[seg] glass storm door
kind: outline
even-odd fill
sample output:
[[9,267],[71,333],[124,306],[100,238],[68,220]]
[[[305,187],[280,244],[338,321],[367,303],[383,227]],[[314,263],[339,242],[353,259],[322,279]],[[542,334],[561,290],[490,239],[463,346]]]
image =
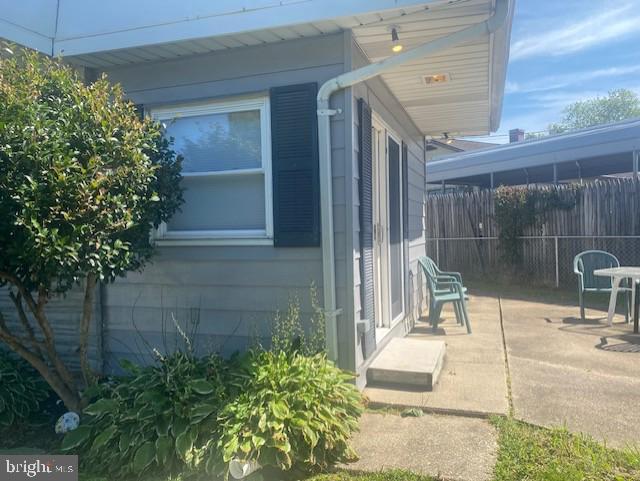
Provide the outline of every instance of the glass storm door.
[[387,183],[386,168],[387,164],[386,157],[386,130],[374,119],[372,137],[372,149],[373,157],[372,162],[373,200],[374,264],[374,290],[376,321],[376,328],[385,328],[390,326],[388,288],[388,238],[386,234],[387,230]]
[[402,211],[401,172],[400,145],[389,135],[388,142],[388,181],[389,227],[389,270],[391,313],[391,319],[396,320],[403,312],[403,258]]
[[376,327],[386,330],[403,314],[403,289],[402,206],[400,145],[389,133],[382,123],[374,115],[372,128],[373,178],[374,270],[375,307],[376,311]]

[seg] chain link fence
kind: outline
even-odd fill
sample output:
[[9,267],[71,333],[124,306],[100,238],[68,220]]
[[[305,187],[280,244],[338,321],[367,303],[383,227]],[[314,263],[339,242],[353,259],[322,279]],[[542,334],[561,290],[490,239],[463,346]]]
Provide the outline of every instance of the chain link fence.
[[514,266],[504,261],[498,237],[428,238],[426,245],[426,254],[434,260],[441,269],[461,272],[465,277],[473,279],[488,279],[556,287],[573,287],[576,281],[573,271],[573,259],[580,252],[594,249],[610,252],[618,258],[621,265],[634,266],[640,265],[640,236],[534,236],[520,238],[523,255],[521,265]]

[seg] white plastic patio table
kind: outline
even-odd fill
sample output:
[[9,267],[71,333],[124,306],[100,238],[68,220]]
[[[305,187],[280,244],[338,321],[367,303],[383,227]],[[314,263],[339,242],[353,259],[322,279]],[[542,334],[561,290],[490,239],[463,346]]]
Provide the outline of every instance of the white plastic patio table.
[[640,267],[635,267],[629,266],[627,267],[617,267],[594,270],[594,275],[604,277],[611,277],[612,281],[612,288],[608,312],[608,323],[610,327],[612,325],[612,321],[615,311],[617,296],[620,284],[625,279],[632,279],[632,290],[634,325],[634,332],[637,333],[638,319],[635,318],[638,311],[636,304],[640,299],[636,299],[636,287],[637,283],[640,283]]

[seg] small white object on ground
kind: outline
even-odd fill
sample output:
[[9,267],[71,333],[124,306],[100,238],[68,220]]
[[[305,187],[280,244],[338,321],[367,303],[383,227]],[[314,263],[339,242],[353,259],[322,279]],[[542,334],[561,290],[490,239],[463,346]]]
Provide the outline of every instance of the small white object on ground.
[[60,417],[57,421],[55,425],[55,433],[62,434],[75,430],[79,425],[80,420],[78,414],[74,412],[67,412]]
[[234,479],[241,479],[245,478],[257,470],[261,469],[260,464],[256,461],[247,461],[234,459],[229,462],[229,472]]

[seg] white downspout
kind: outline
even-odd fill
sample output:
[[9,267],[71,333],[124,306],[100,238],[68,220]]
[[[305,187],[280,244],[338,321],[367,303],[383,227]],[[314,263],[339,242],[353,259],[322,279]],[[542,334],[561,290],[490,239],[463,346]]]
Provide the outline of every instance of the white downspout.
[[329,99],[333,93],[374,77],[394,68],[472,39],[491,34],[503,25],[508,15],[509,0],[496,0],[495,10],[493,15],[483,22],[470,26],[451,34],[426,43],[409,51],[389,57],[383,60],[340,75],[325,82],[318,91],[317,98],[321,211],[323,274],[323,293],[326,324],[327,349],[330,359],[338,360],[338,346],[336,317],[340,312],[336,310],[335,269],[333,223],[332,177],[331,152],[330,117],[338,112],[330,109]]

